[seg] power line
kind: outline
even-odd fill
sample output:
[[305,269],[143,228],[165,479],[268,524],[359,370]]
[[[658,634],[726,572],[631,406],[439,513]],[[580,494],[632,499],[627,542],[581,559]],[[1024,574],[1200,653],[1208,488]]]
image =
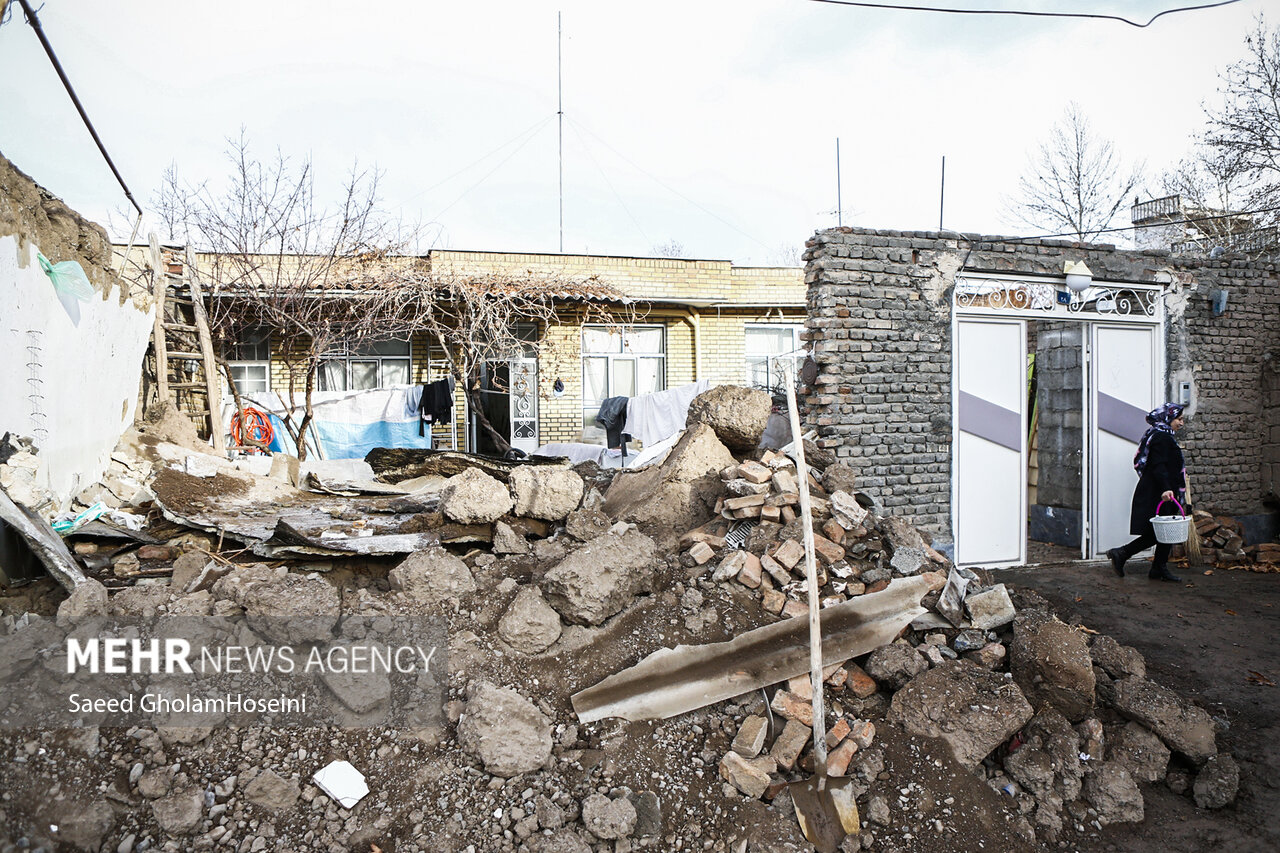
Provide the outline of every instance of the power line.
[[583,148],[591,162],[596,166],[602,178],[613,194],[615,198],[636,227],[647,245],[652,246],[652,242],[638,220],[624,201],[608,177],[600,163],[591,151],[585,139],[579,131],[575,123],[570,127],[582,142]]
[[104,159],[122,188],[127,199],[142,218],[142,209],[132,194],[105,147],[79,99],[44,32],[39,19],[27,0],[17,0],[23,10],[29,25],[31,26],[74,105]]
[[971,9],[859,2],[855,0],[808,0],[811,2],[882,10],[931,12],[972,15],[989,15],[1106,20],[1121,22],[1139,28],[1146,28],[1163,16],[1176,13],[1221,7],[1239,2],[1241,0],[1223,0],[1219,2],[1169,9],[1159,12],[1143,24],[1122,16],[1093,13],[1053,12],[1026,10]]
[[431,222],[436,221],[471,192],[482,184],[528,144],[549,121],[551,117],[548,117],[538,124],[538,128],[488,172],[440,211],[427,221]]

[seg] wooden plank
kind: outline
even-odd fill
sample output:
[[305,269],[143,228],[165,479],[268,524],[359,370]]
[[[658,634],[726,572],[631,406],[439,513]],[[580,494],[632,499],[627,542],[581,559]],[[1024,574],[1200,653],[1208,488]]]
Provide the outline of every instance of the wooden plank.
[[164,328],[164,313],[166,294],[166,278],[161,273],[161,253],[157,235],[153,232],[149,236],[149,247],[152,270],[153,295],[155,302],[155,317],[153,329],[153,344],[156,362],[157,404],[162,406],[169,398],[167,347]]
[[207,394],[209,409],[209,425],[215,453],[219,455],[226,455],[226,442],[221,430],[221,398],[215,358],[203,298],[203,294],[199,284],[194,252],[188,246],[186,254],[186,274],[190,290],[201,351],[203,355],[205,378],[208,387]]

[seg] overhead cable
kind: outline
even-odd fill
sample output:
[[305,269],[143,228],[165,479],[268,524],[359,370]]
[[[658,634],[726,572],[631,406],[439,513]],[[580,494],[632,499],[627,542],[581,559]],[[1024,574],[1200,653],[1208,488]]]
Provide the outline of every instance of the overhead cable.
[[915,11],[973,15],[987,15],[1110,20],[1124,23],[1139,28],[1146,28],[1163,16],[1176,13],[1221,7],[1240,2],[1240,0],[1222,0],[1218,2],[1167,9],[1156,14],[1144,23],[1138,22],[1122,16],[1097,13],[1057,12],[1026,10],[980,9],[969,9],[942,7],[862,2],[854,0],[808,0],[812,2],[872,9],[903,11]]

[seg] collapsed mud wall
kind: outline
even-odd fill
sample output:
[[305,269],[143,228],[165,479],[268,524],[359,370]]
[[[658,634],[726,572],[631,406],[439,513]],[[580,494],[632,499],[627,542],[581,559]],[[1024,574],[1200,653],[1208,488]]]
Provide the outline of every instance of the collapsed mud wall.
[[[151,332],[153,301],[146,292],[133,292],[111,269],[111,247],[104,229],[80,216],[0,156],[0,366],[0,434],[10,432],[31,438],[40,451],[39,480],[63,502],[102,476],[117,440],[134,417],[143,358]],[[53,263],[78,261],[93,289],[85,300],[57,289],[38,261],[37,252]]]
[[1275,477],[1274,393],[1269,397],[1272,361],[1280,357],[1280,277],[1272,260],[1229,255],[1213,259],[1174,256],[1162,251],[1123,251],[1111,246],[1048,240],[1024,240],[940,232],[879,231],[846,227],[818,232],[806,245],[807,331],[819,372],[804,402],[807,421],[819,429],[819,443],[856,470],[861,487],[891,512],[911,510],[918,525],[944,539],[949,536],[952,468],[951,307],[956,272],[960,269],[1010,275],[1061,276],[1064,260],[1085,261],[1097,280],[1165,285],[1165,399],[1178,400],[1182,383],[1190,383],[1191,400],[1185,432],[1180,437],[1193,473],[1198,503],[1241,518],[1251,543],[1276,536],[1274,507],[1267,504]]

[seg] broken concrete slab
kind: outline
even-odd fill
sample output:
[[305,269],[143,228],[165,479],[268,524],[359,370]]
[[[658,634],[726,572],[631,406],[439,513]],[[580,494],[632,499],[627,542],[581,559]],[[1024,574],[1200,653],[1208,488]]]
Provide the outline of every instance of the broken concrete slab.
[[928,669],[928,664],[916,648],[906,643],[899,642],[883,646],[873,651],[864,664],[863,669],[877,682],[885,685],[892,691],[897,691],[904,687],[911,679]]
[[1004,584],[997,584],[990,589],[968,595],[965,599],[965,606],[969,614],[971,626],[983,630],[990,630],[1011,623],[1017,614]]
[[468,468],[448,480],[441,491],[441,510],[449,520],[464,524],[490,523],[510,512],[515,504],[506,484],[486,474],[477,468]]
[[1027,611],[1014,619],[1014,639],[1010,647],[1011,670],[1016,681],[1030,702],[1038,706],[1045,702],[1056,708],[1070,721],[1078,722],[1086,718],[1092,710],[1095,698],[1095,678],[1088,645],[1084,634],[1039,611]]
[[585,487],[582,479],[573,469],[545,466],[517,466],[511,473],[510,486],[515,498],[514,513],[520,516],[529,516],[554,521],[561,521],[578,508],[583,496]]
[[[693,647],[684,646],[656,651],[638,664],[570,697],[580,721],[587,722],[613,716],[631,720],[666,718],[782,681],[809,670],[808,620],[794,618],[755,629],[726,642]],[[918,603],[929,590],[933,579],[919,576],[895,580],[884,590],[823,609],[820,615],[823,641],[824,666],[841,663],[890,642],[911,621],[925,611]]]
[[1239,789],[1240,773],[1238,765],[1230,755],[1220,753],[1209,758],[1197,774],[1193,786],[1193,796],[1197,807],[1204,809],[1217,809],[1222,808],[1234,802]]
[[920,674],[894,695],[887,718],[913,734],[944,739],[951,748],[958,762],[972,768],[1027,723],[1033,717],[1033,709],[1015,683],[1006,674],[990,672],[967,661],[954,661]]
[[451,597],[466,596],[476,592],[477,586],[469,567],[460,559],[441,547],[436,546],[409,555],[387,574],[392,589],[400,591],[424,603],[435,603]]
[[0,489],[0,521],[12,528],[36,556],[55,580],[70,592],[87,580],[65,543],[41,516],[33,510],[15,503],[4,490]]
[[542,653],[558,640],[562,632],[562,626],[559,615],[545,600],[540,590],[535,586],[523,586],[517,593],[511,604],[498,622],[498,635],[510,646],[520,652],[531,655]]
[[686,420],[687,429],[702,424],[711,427],[722,442],[731,449],[743,452],[754,450],[759,444],[772,411],[772,400],[769,394],[761,390],[729,385],[721,385],[702,392],[690,404]]
[[1098,822],[1102,825],[1124,822],[1141,822],[1144,817],[1144,804],[1141,792],[1128,770],[1112,762],[1104,762],[1085,778],[1083,789],[1085,800],[1096,810]]
[[638,594],[651,590],[656,566],[654,541],[637,531],[631,530],[622,535],[611,533],[595,538],[585,543],[546,573],[541,584],[548,601],[567,621],[579,624],[597,625],[619,612]]
[[1171,749],[1184,755],[1198,765],[1202,764],[1217,752],[1213,721],[1206,712],[1166,688],[1136,676],[1115,681],[1113,706],[1122,715],[1138,722],[1158,735]]
[[552,744],[551,723],[534,705],[514,690],[485,682],[476,682],[469,688],[467,705],[458,723],[458,740],[463,749],[481,761],[486,771],[492,775],[506,777],[533,771],[543,766],[550,757]]

